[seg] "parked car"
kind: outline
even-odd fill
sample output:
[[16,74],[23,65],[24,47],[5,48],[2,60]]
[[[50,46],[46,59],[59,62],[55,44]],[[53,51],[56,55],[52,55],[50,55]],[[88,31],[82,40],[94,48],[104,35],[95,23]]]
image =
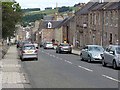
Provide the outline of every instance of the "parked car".
[[38,44],[36,43],[34,43],[35,48],[38,49]]
[[18,41],[16,44],[18,45],[16,45],[18,49],[19,48],[22,46],[22,41]]
[[56,50],[56,49],[58,45],[59,44],[54,43],[53,46],[55,50]]
[[38,51],[35,47],[34,44],[26,44],[24,45],[23,45],[19,52],[20,55],[19,55],[22,60],[30,58],[33,58],[37,60],[38,58]]
[[102,46],[96,45],[86,45],[81,51],[80,56],[81,60],[87,60],[89,63],[93,61],[101,61],[102,59],[101,53],[102,55],[104,51],[104,50]]
[[72,53],[72,48],[70,44],[65,43],[61,43],[61,44],[57,46],[56,51],[56,53],[67,52],[68,53]]
[[44,49],[54,49],[53,43],[51,42],[45,42],[43,46]]
[[109,45],[106,49],[102,56],[103,57],[102,64],[104,66],[106,66],[108,64],[113,65],[111,66],[115,69],[118,67],[120,67],[120,46],[116,45]]

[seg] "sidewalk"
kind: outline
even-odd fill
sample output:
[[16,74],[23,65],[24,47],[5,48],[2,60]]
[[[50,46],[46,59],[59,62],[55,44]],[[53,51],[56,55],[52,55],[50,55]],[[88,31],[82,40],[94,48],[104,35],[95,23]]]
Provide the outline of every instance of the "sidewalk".
[[1,64],[2,70],[2,88],[27,88],[25,87],[28,83],[29,85],[29,81],[30,80],[26,79],[26,72],[25,74],[21,64],[21,60],[19,58],[18,60],[17,50],[15,46],[11,46],[8,51],[4,58],[3,60],[2,58],[2,66]]
[[80,55],[80,50],[75,48],[72,49],[72,54],[79,55]]

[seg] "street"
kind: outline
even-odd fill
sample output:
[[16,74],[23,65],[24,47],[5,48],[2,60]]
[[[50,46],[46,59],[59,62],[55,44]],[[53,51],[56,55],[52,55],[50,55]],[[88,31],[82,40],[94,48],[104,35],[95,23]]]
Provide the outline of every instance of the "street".
[[111,68],[113,67],[104,67],[101,65],[102,64],[97,62],[93,63],[89,63],[85,61],[81,61],[79,56],[71,54],[56,54],[55,50],[45,50],[42,48],[39,49],[39,54],[38,61],[32,60],[27,60],[22,62],[23,68],[24,66],[25,71],[28,75],[31,85],[31,87],[36,88],[118,88],[118,83],[120,82],[118,79],[118,71],[120,70],[115,70]]

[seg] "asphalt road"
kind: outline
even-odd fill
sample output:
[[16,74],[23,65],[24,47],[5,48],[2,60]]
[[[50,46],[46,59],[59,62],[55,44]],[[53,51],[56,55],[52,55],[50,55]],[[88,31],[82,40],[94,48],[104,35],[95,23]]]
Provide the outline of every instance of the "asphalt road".
[[118,78],[119,74],[119,70],[115,70],[111,68],[113,67],[104,67],[98,62],[93,63],[89,63],[85,61],[81,61],[79,56],[71,54],[56,54],[55,50],[45,50],[41,48],[40,50],[39,48],[39,54],[38,61],[31,60],[27,60],[23,62],[22,63],[26,72],[27,73],[31,83],[31,86],[34,88],[118,88],[118,83],[120,83],[119,79]]

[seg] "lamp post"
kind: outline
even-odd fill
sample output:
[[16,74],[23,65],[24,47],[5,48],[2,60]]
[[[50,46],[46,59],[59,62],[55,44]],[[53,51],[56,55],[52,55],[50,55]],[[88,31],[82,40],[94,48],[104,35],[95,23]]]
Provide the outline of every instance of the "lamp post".
[[[83,23],[83,47],[86,41],[86,37],[84,37],[84,34],[86,35],[86,33],[84,33],[84,29],[87,28],[87,24],[86,23]],[[87,32],[85,31],[85,32]],[[84,40],[85,39],[85,40]]]
[[103,8],[102,11],[102,37],[101,35],[102,39],[101,46],[104,46],[104,12],[105,8]]

